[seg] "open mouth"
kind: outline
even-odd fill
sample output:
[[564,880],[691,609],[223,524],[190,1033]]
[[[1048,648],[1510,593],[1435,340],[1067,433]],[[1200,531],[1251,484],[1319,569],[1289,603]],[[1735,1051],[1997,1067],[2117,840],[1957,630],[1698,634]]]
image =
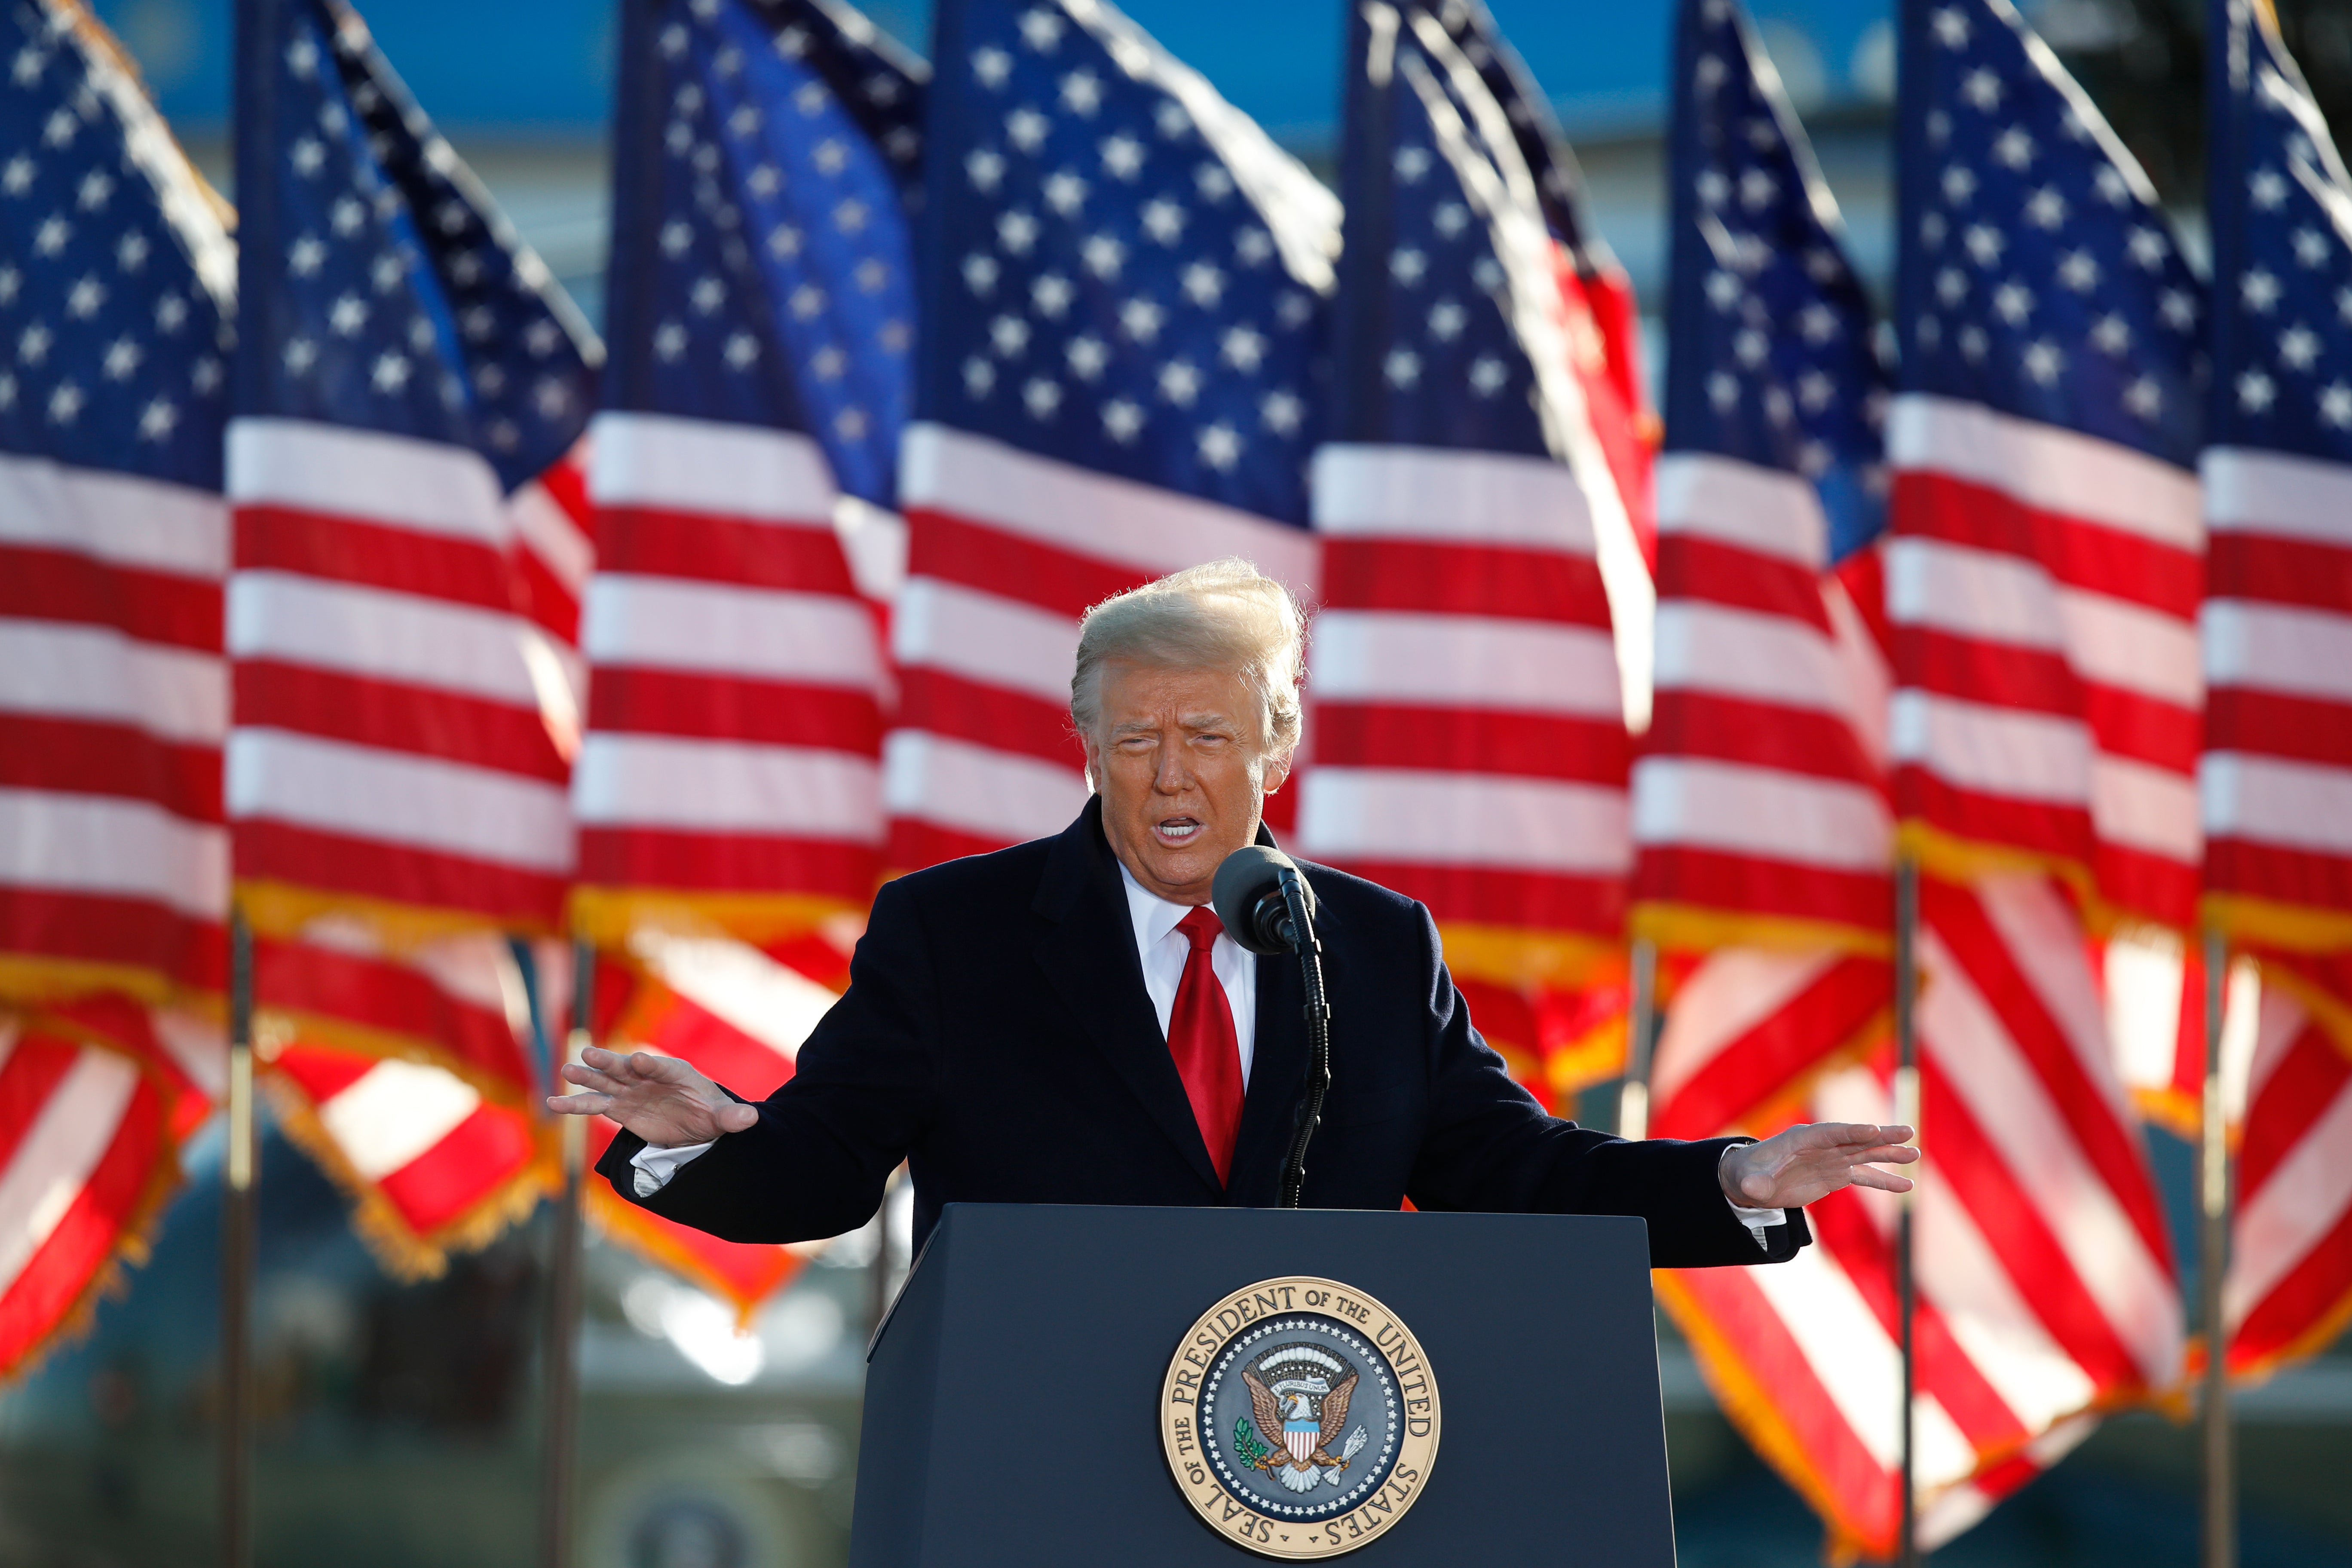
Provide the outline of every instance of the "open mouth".
[[1204,828],[1204,825],[1197,818],[1180,816],[1162,820],[1153,825],[1153,832],[1160,842],[1170,847],[1180,847],[1192,842]]

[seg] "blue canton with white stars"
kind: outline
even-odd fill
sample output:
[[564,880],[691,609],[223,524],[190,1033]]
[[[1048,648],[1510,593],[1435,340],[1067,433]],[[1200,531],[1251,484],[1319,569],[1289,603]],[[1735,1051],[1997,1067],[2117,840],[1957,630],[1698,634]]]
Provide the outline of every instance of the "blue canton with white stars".
[[1413,0],[1436,16],[1445,34],[1478,74],[1503,111],[1521,155],[1530,172],[1546,225],[1588,276],[1607,254],[1582,210],[1583,192],[1580,170],[1538,83],[1515,50],[1505,41],[1486,7],[1477,0]]
[[240,135],[265,135],[275,180],[272,233],[247,235],[247,243],[273,247],[247,259],[245,278],[266,279],[247,306],[247,353],[257,356],[249,415],[282,416],[373,429],[476,448],[510,489],[537,476],[573,444],[593,409],[594,344],[535,256],[521,244],[467,170],[409,96],[353,14],[325,0],[297,0],[282,8],[275,126],[240,125]]
[[2230,24],[2235,59],[2224,63],[2213,110],[2219,122],[2208,174],[2218,277],[2226,280],[2217,289],[2211,440],[2217,445],[2263,447],[2352,461],[2352,182],[2300,73],[2275,38],[2238,7]]
[[[1342,156],[1342,192],[1348,213],[1341,301],[1335,328],[1335,366],[1348,440],[1552,456],[1538,406],[1534,371],[1513,322],[1510,283],[1487,218],[1441,142],[1432,108],[1464,133],[1456,150],[1466,159],[1490,156],[1456,94],[1463,87],[1449,69],[1464,58],[1434,58],[1407,26],[1384,47],[1366,27],[1357,29],[1351,104]],[[1473,78],[1470,91],[1489,91]]]
[[218,491],[228,390],[225,359],[232,344],[233,256],[215,220],[195,214],[175,222],[175,206],[200,199],[193,174],[169,167],[179,155],[133,82],[74,31],[70,19],[20,0],[0,3],[0,450]]
[[2004,0],[1947,0],[1909,6],[1899,135],[1898,316],[1903,325],[1901,389],[1958,398],[2116,442],[2184,467],[2194,466],[2203,420],[2202,287],[2192,275],[2151,188],[2089,102]]
[[919,63],[885,51],[861,16],[807,0],[690,0],[666,7],[655,38],[664,95],[658,213],[619,215],[624,234],[643,221],[657,233],[651,272],[651,352],[644,405],[653,412],[807,431],[820,443],[844,491],[883,506],[894,504],[898,443],[910,407],[915,308],[908,197],[919,170],[924,86]]
[[920,254],[927,325],[918,396],[920,416],[1050,458],[1217,501],[1278,521],[1304,526],[1326,312],[1317,289],[1292,275],[1267,222],[1173,88],[1188,75],[1107,7],[1085,6],[1086,23],[1055,0],[940,0]]
[[1831,562],[1843,559],[1880,533],[1885,522],[1884,420],[1890,378],[1877,351],[1867,296],[1845,254],[1832,203],[1801,130],[1780,92],[1759,80],[1760,45],[1734,0],[1685,0],[1679,24],[1671,174],[1674,206],[1665,448],[1714,453],[1805,476],[1817,486],[1829,524]]

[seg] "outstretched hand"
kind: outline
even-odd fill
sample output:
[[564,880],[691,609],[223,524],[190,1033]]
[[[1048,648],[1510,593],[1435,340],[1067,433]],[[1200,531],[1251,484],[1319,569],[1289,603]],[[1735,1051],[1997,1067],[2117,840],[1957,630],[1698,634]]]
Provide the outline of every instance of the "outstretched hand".
[[756,1108],[734,1100],[682,1059],[640,1051],[625,1055],[589,1046],[583,1052],[582,1064],[568,1064],[561,1069],[564,1080],[592,1092],[547,1097],[547,1108],[561,1114],[606,1116],[655,1147],[672,1147],[707,1142],[725,1133],[744,1131],[758,1122]]
[[1908,1192],[1913,1184],[1909,1178],[1876,1167],[1882,1164],[1908,1164],[1920,1159],[1910,1126],[1832,1123],[1795,1125],[1766,1140],[1728,1149],[1718,1169],[1723,1190],[1736,1205],[1751,1208],[1802,1207],[1850,1184],[1897,1193]]

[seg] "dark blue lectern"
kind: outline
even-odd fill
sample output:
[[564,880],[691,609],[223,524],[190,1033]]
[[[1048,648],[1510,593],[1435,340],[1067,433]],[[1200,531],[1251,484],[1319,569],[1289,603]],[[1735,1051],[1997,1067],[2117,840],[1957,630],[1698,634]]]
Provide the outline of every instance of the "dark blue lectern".
[[[1672,1568],[1674,1548],[1644,1225],[1618,1217],[950,1205],[870,1351],[851,1554],[852,1568],[1239,1568],[1253,1561],[1346,1554],[1350,1568],[1476,1563]],[[1302,1276],[1345,1286],[1250,1300],[1235,1294],[1258,1281]],[[1372,1355],[1391,1318],[1415,1340],[1398,1376]],[[1436,1400],[1444,1415],[1423,1473],[1401,1459]],[[1435,1386],[1434,1402],[1415,1399],[1420,1365]],[[1223,1324],[1201,1320],[1229,1302]]]

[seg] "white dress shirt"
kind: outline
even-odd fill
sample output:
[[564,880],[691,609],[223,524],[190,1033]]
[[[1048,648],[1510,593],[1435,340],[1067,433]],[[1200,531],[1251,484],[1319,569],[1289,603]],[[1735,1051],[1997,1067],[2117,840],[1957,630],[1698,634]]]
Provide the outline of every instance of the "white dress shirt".
[[[1144,889],[1122,863],[1119,868],[1144,981],[1165,1041],[1175,998],[1191,951],[1190,942],[1176,928],[1193,908],[1164,900]],[[1211,965],[1232,1010],[1243,1086],[1246,1089],[1254,1058],[1256,990],[1255,958],[1221,930],[1211,947]],[[667,1184],[677,1170],[712,1146],[712,1141],[685,1146],[643,1148],[632,1158],[638,1197],[648,1197]],[[1735,1204],[1731,1206],[1762,1248],[1768,1245],[1763,1230],[1786,1223],[1783,1209],[1749,1209]]]
[[[1165,1040],[1168,1036],[1175,996],[1192,951],[1189,940],[1175,928],[1194,908],[1163,900],[1145,889],[1122,863],[1119,867],[1144,980]],[[1237,1043],[1241,1080],[1246,1090],[1255,1052],[1255,959],[1221,929],[1210,950],[1212,969],[1229,1003]]]

